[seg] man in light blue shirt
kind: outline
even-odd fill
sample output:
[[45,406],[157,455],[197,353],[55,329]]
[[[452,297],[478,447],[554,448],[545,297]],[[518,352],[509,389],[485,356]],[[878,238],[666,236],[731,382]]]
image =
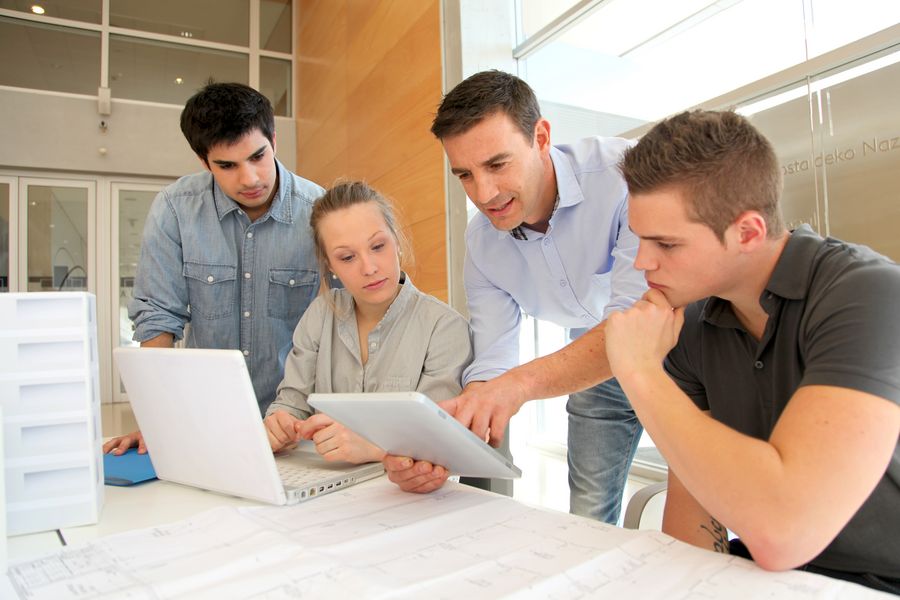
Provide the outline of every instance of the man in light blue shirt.
[[[503,405],[488,383],[519,363],[518,337],[522,312],[569,329],[571,339],[602,323],[611,311],[627,309],[647,290],[643,275],[632,267],[639,242],[629,230],[627,212],[627,188],[616,166],[630,142],[616,138],[589,138],[572,145],[555,147],[550,144],[550,124],[540,116],[538,101],[526,82],[506,73],[491,71],[472,75],[446,95],[434,120],[432,131],[442,142],[453,173],[458,176],[468,195],[481,212],[469,224],[466,233],[467,254],[464,277],[474,337],[475,360],[464,374],[466,393],[448,403],[465,424],[481,435],[488,427],[478,412],[465,423],[465,404],[491,405],[503,415],[500,421],[490,423],[490,435],[495,444],[503,436],[507,420],[520,406]],[[623,393],[614,379],[568,397],[568,453],[571,512],[612,523],[618,520],[625,481],[642,429]]]
[[[283,373],[281,356],[290,348],[293,332],[300,318],[319,290],[319,274],[308,220],[313,201],[323,193],[322,188],[289,172],[275,157],[274,115],[271,104],[262,94],[240,83],[209,84],[188,101],[181,116],[181,130],[207,171],[183,177],[160,192],[148,213],[129,316],[135,323],[134,339],[143,346],[170,347],[186,334],[187,347],[239,349],[244,355],[262,414],[272,401]],[[140,431],[106,442],[103,451],[120,454],[133,445],[146,452]]]

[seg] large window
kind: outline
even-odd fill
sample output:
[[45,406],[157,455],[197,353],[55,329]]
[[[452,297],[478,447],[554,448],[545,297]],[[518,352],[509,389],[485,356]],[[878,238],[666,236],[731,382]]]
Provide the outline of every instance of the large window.
[[[6,59],[0,61],[0,83],[9,86],[96,96],[100,78],[101,37],[99,32],[83,30],[20,20],[0,16],[0,52]],[[15,56],[15,61],[7,58]],[[23,53],[22,48],[30,49]]]
[[143,0],[109,0],[110,15],[109,20],[111,26],[238,46],[249,46],[249,22],[250,0],[191,0],[183,2],[147,2]]
[[[628,124],[651,121],[704,102],[814,58],[900,22],[900,3],[866,0],[851,4],[836,0],[679,0],[611,0],[578,3],[571,11],[585,5],[594,7],[573,23],[562,18],[559,29],[534,41],[527,39],[516,49],[521,74],[527,79],[542,100],[575,107],[609,118],[613,130],[618,119]],[[524,2],[522,10],[524,20],[536,2]]]
[[[0,62],[0,85],[95,96],[100,88],[109,88],[112,98],[180,105],[210,79],[247,83],[269,97],[278,116],[292,117],[292,0],[191,0],[187,2],[140,2],[136,0],[37,0],[0,0],[0,55],[17,58]],[[100,11],[108,5],[107,16]]]
[[240,53],[214,49],[200,48],[169,42],[116,35],[109,35],[109,86],[113,97],[182,105],[215,72],[215,80],[248,84],[248,55]]
[[[895,232],[900,226],[900,122],[896,107],[900,78],[900,2],[868,0],[850,4],[836,0],[583,0],[579,2],[546,3],[539,0],[519,0],[519,44],[514,50],[521,76],[533,86],[551,123],[555,143],[566,143],[588,135],[639,136],[657,119],[694,106],[741,109],[773,141],[785,174],[784,213],[791,226],[808,223],[821,233],[864,244],[900,261],[900,243]],[[513,434],[547,446],[565,447],[566,422],[561,403],[537,406],[518,423],[530,430]],[[533,342],[523,345],[522,360],[554,350],[565,332],[548,324],[531,323]]]

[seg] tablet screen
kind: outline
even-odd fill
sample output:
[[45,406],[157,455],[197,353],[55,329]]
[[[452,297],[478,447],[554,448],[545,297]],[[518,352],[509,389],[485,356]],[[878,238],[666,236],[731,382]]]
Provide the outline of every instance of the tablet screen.
[[517,467],[465,427],[423,394],[416,392],[398,392],[394,393],[353,393],[311,394],[308,399],[309,404],[391,454],[423,460],[445,467],[451,474],[472,477],[517,478],[522,474]]

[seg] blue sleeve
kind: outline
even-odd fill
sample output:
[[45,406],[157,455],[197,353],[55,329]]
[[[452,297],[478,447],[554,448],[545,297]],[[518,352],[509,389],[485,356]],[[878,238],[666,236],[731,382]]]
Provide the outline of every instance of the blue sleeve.
[[636,269],[634,265],[639,245],[639,240],[629,227],[627,204],[627,199],[619,218],[618,234],[612,252],[613,266],[611,272],[611,281],[610,300],[604,310],[603,317],[604,321],[611,312],[625,310],[629,308],[644,295],[648,288],[643,271]]
[[129,318],[134,322],[135,328],[133,339],[139,342],[147,341],[163,333],[172,333],[177,341],[182,338],[185,324],[190,321],[188,289],[183,273],[181,234],[176,215],[170,204],[165,189],[157,195],[152,205],[144,228],[139,262],[135,279],[134,296],[128,307]]
[[471,259],[470,253],[467,253],[464,268],[464,278],[473,337],[474,353],[474,362],[463,372],[463,385],[476,381],[485,381],[498,376],[519,364],[519,333],[521,318],[521,312],[518,303],[505,291],[497,287],[486,278]]

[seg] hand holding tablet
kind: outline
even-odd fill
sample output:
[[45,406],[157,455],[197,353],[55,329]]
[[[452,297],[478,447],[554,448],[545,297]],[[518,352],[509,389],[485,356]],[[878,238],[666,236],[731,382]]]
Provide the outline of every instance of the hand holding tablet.
[[416,392],[398,392],[394,393],[355,393],[311,394],[308,399],[309,404],[393,455],[409,457],[445,467],[451,474],[475,477],[517,478],[522,475],[519,469],[423,394]]

